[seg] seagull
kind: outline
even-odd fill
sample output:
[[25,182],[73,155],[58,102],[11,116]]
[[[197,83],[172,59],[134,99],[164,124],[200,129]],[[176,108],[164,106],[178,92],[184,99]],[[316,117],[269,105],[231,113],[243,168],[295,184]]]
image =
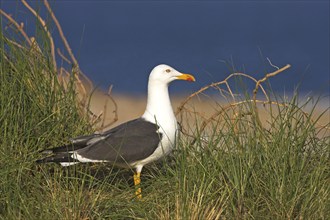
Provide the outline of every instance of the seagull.
[[70,143],[66,145],[57,147],[42,151],[43,154],[48,154],[48,156],[38,160],[37,163],[43,163],[52,162],[59,163],[63,166],[68,166],[80,163],[91,162],[109,162],[119,167],[135,169],[134,177],[134,184],[136,188],[136,195],[138,199],[142,198],[142,192],[140,186],[141,181],[140,177],[142,169],[145,165],[155,161],[169,154],[175,146],[178,129],[178,125],[172,107],[168,91],[168,86],[172,81],[177,80],[195,81],[194,75],[182,73],[167,65],[162,64],[153,68],[149,76],[147,104],[144,114],[139,118],[126,122],[106,131],[85,136],[82,136],[70,139]]

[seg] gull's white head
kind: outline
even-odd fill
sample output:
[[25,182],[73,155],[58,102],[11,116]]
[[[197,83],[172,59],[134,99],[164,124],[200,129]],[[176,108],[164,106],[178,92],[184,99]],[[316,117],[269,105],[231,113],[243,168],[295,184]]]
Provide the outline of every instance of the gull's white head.
[[176,80],[182,80],[191,81],[195,81],[195,77],[189,74],[182,73],[167,65],[163,64],[160,65],[156,66],[151,72],[149,78],[149,82],[158,83],[163,83],[168,84],[173,81]]

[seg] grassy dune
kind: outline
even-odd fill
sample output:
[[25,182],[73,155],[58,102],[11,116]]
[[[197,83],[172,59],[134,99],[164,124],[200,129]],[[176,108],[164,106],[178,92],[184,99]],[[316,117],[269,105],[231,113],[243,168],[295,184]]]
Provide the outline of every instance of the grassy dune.
[[[32,50],[21,49],[10,42],[1,33],[0,58],[0,178],[0,219],[179,219],[326,219],[330,216],[329,135],[325,127],[320,128],[319,123],[329,127],[329,112],[318,111],[319,103],[315,103],[307,110],[302,111],[303,104],[298,100],[297,95],[286,101],[287,107],[269,106],[266,112],[256,111],[252,103],[248,102],[240,106],[235,117],[229,112],[225,112],[219,117],[215,117],[203,130],[201,127],[208,112],[215,109],[222,110],[224,104],[213,100],[210,110],[205,108],[206,104],[191,103],[190,109],[196,111],[185,112],[178,116],[183,123],[190,120],[191,124],[184,124],[187,134],[180,137],[177,148],[171,155],[158,163],[147,166],[142,173],[143,200],[139,201],[134,196],[134,189],[131,170],[118,169],[109,164],[82,164],[66,168],[53,164],[38,165],[34,161],[41,156],[39,151],[49,147],[67,143],[68,138],[92,132],[90,121],[77,104],[77,99],[72,78],[66,88],[58,82],[51,63],[49,54],[45,52],[37,56]],[[123,105],[132,102],[117,97],[120,112],[119,116],[122,121],[138,115],[143,111],[143,103],[134,103],[134,108]],[[137,109],[135,113],[130,109]]]

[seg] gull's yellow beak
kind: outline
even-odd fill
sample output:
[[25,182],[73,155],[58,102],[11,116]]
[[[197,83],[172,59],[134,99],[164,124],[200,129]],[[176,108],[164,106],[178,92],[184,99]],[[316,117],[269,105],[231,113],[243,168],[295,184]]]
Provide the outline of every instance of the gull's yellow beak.
[[182,75],[178,76],[177,75],[177,79],[189,81],[193,82],[196,81],[194,77],[195,76],[189,75],[191,74],[186,74],[182,73]]

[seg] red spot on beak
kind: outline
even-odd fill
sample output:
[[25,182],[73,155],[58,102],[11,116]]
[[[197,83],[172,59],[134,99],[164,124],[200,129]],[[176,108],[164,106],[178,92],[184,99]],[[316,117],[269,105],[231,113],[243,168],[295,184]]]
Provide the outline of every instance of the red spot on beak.
[[185,74],[183,73],[179,76],[177,76],[177,79],[186,80],[187,81],[194,82],[195,80],[194,76],[189,74]]

